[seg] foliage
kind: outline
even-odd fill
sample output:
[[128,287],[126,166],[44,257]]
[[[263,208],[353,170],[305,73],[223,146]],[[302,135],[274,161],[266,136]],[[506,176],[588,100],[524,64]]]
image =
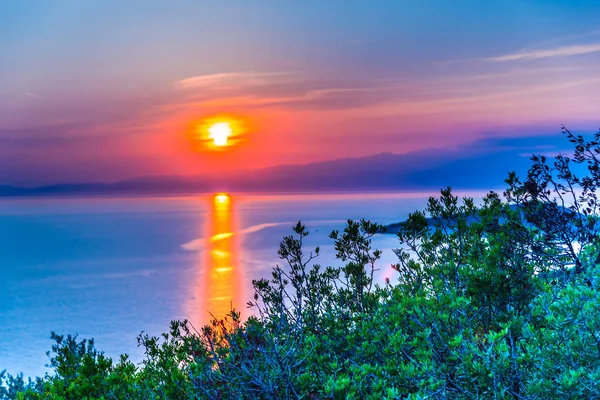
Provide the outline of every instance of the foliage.
[[381,252],[372,248],[372,238],[386,228],[365,220],[348,222],[344,230],[331,232],[340,266],[319,266],[319,247],[308,252],[303,244],[308,232],[300,222],[293,228],[293,235],[284,237],[277,254],[285,264],[274,268],[270,278],[253,281],[254,297],[248,304],[255,314],[244,322],[234,309],[225,319],[216,319],[198,330],[186,321],[172,323],[170,333],[155,338],[141,333],[137,341],[145,350],[145,359],[136,366],[124,355],[115,363],[96,350],[93,342],[52,334],[51,374],[26,383],[23,378],[0,374],[0,399],[391,399],[569,399],[600,398],[600,295],[597,191],[600,183],[600,131],[590,142],[563,129],[575,149],[573,159],[560,154],[550,166],[544,156],[532,156],[532,166],[523,182],[513,173],[509,174],[505,196],[491,192],[477,206],[472,198],[459,199],[448,187],[436,198],[430,198],[425,210],[412,213],[398,231],[397,280],[380,285],[374,280]]

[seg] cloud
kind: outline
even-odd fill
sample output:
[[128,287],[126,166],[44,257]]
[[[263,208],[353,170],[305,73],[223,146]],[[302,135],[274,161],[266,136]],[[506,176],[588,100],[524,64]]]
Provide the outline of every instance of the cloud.
[[[566,96],[547,96],[541,98],[544,94],[555,93],[578,87],[585,87],[587,91],[600,85],[600,75],[593,76],[560,81],[558,83],[544,82],[532,85],[524,83],[522,87],[510,87],[504,91],[494,91],[494,87],[487,87],[468,93],[438,97],[431,96],[417,101],[406,97],[379,104],[373,107],[363,107],[361,111],[363,115],[377,116],[390,115],[398,116],[402,115],[433,114],[451,113],[455,115],[459,113],[466,115],[471,113],[470,119],[475,120],[479,117],[486,118],[494,113],[498,114],[500,110],[516,110],[527,107],[531,116],[535,110],[541,110],[543,115],[549,107],[560,107],[564,110],[571,106],[566,100]],[[591,104],[579,101],[573,102],[581,111],[591,115]],[[568,112],[561,111],[562,115]],[[542,103],[546,108],[541,108]],[[545,118],[552,117],[544,115]],[[574,99],[581,99],[581,96]]]
[[576,45],[560,47],[553,49],[538,49],[540,50],[523,51],[496,57],[487,58],[488,61],[497,62],[520,61],[528,61],[547,58],[558,57],[565,57],[569,56],[587,54],[596,52],[600,52],[600,43],[593,43],[595,44]]
[[375,87],[367,88],[359,87],[355,88],[349,87],[332,88],[300,91],[298,93],[276,97],[250,95],[235,97],[227,97],[204,101],[201,106],[210,107],[224,107],[231,106],[260,108],[267,107],[281,107],[297,109],[316,109],[320,110],[329,109],[345,109],[380,103],[391,97],[397,96],[394,92],[390,93],[389,89],[384,87]]
[[529,68],[512,68],[507,71],[502,68],[489,68],[489,64],[484,71],[458,71],[440,76],[401,78],[388,77],[376,79],[364,77],[348,79],[333,75],[326,71],[311,74],[293,75],[282,73],[229,73],[202,76],[179,81],[178,85],[200,88],[204,86],[204,90],[194,91],[175,102],[156,106],[153,111],[160,113],[199,109],[275,109],[324,112],[356,110],[370,114],[370,112],[399,115],[425,114],[461,111],[466,112],[483,107],[484,102],[494,100],[505,105],[512,104],[513,99],[526,95],[530,96],[584,85],[597,83],[599,77],[595,68],[589,65],[565,66],[541,66]]
[[573,34],[557,38],[551,39],[549,39],[548,43],[556,43],[570,41],[576,39],[586,38],[594,36],[600,36],[600,30],[594,30],[589,32],[579,33]]
[[272,83],[285,81],[296,78],[298,73],[292,72],[236,72],[232,73],[224,73],[196,76],[180,80],[173,84],[178,89],[195,89],[199,88],[222,89],[226,89],[253,86],[267,85]]
[[176,93],[185,93],[173,102],[164,102],[153,107],[152,112],[169,113],[194,109],[219,108],[269,108],[267,107],[294,109],[346,109],[381,102],[397,95],[398,83],[378,82],[371,79],[344,79],[327,71],[320,71],[311,75],[298,72],[239,72],[197,76],[173,82],[173,87],[177,89]]
[[42,96],[42,95],[30,92],[25,92],[24,95],[28,97],[35,98],[44,98],[44,96]]

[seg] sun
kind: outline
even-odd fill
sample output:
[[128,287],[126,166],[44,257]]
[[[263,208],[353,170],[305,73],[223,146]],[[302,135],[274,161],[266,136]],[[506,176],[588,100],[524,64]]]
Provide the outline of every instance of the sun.
[[209,134],[209,138],[213,140],[213,145],[220,147],[228,146],[228,138],[233,135],[233,130],[229,122],[218,122],[209,126],[208,130]]
[[253,131],[250,126],[248,118],[237,115],[227,114],[219,114],[197,119],[191,120],[186,131],[186,136],[193,144],[195,150],[201,152],[209,152],[226,153],[238,146],[248,142],[247,135]]
[[221,193],[216,195],[215,195],[214,199],[216,203],[222,203],[220,204],[228,203],[229,201],[229,196],[226,194]]

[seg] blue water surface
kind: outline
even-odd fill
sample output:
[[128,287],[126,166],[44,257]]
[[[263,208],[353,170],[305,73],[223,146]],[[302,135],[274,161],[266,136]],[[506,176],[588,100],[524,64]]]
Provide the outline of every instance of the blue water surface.
[[[207,311],[194,309],[194,301],[206,295],[198,282],[210,266],[203,264],[202,249],[188,249],[185,244],[210,235],[211,196],[128,198],[49,198],[0,200],[0,274],[0,370],[6,369],[11,373],[23,372],[27,377],[47,373],[48,357],[44,354],[51,347],[50,332],[78,334],[82,337],[95,339],[97,347],[114,357],[127,352],[136,362],[142,358],[142,351],[137,345],[137,335],[142,331],[154,334],[168,331],[170,321],[204,315]],[[343,229],[345,219],[367,218],[383,224],[405,219],[409,212],[425,207],[426,194],[354,194],[344,195],[261,196],[232,195],[232,220],[239,237],[236,252],[245,295],[251,292],[251,279],[267,276],[274,265],[280,262],[275,251],[283,235],[291,234],[291,225],[299,219],[306,223],[311,233],[306,242],[307,248],[320,246],[323,254],[318,261],[323,265],[336,262],[329,234],[334,229]],[[396,261],[392,250],[397,242],[393,235],[378,235],[374,245],[384,251],[378,279],[390,274],[389,264]]]

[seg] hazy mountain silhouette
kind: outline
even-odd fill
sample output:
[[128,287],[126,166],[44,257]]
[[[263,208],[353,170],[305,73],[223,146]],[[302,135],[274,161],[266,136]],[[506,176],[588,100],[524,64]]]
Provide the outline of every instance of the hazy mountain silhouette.
[[350,158],[299,165],[285,165],[246,172],[241,174],[217,177],[205,176],[150,176],[110,183],[61,184],[29,188],[22,188],[6,185],[0,187],[0,196],[67,195],[108,194],[178,194],[222,191],[235,192],[299,192],[322,191],[377,191],[434,189],[449,185],[454,187],[470,189],[496,187],[501,186],[509,168],[519,170],[519,165],[526,166],[529,160],[512,152],[502,152],[473,156],[437,150],[425,150],[404,154],[383,153],[359,158]]

